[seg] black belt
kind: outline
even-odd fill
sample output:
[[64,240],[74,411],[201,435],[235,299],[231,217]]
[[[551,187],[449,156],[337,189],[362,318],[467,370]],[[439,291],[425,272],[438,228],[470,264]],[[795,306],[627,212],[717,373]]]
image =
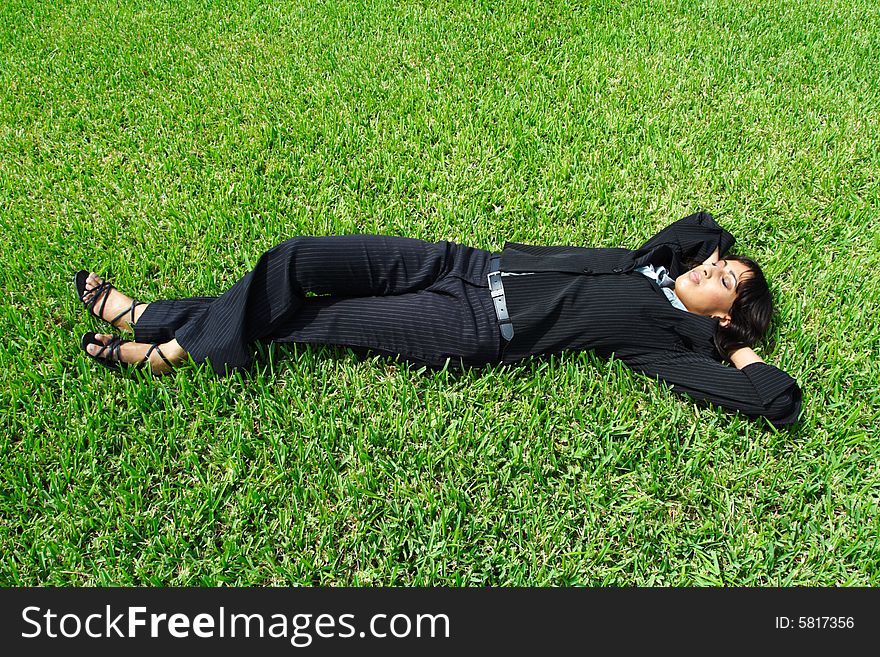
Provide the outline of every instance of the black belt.
[[487,276],[489,286],[501,334],[507,341],[511,340],[514,334],[513,326],[508,314],[500,269],[500,255],[495,255],[490,258],[489,265],[490,272]]

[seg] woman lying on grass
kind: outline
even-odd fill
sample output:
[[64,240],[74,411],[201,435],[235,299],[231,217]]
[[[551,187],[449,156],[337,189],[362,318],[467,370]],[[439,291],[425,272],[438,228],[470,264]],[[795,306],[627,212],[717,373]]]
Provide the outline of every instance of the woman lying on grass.
[[446,364],[479,366],[574,350],[593,350],[601,356],[620,359],[633,369],[669,382],[675,390],[754,417],[764,416],[777,426],[796,422],[801,406],[801,390],[790,376],[762,360],[751,348],[767,331],[772,313],[771,295],[761,268],[749,258],[725,255],[736,240],[704,212],[674,222],[637,249],[506,244],[501,255],[449,242],[430,243],[408,238],[365,235],[293,238],[263,253],[255,267],[221,296],[139,303],[91,272],[78,271],[75,281],[80,298],[95,315],[121,330],[134,331],[135,342],[107,334],[85,333],[80,344],[90,357],[115,370],[121,363],[148,366],[154,374],[166,373],[190,357],[197,363],[208,361],[218,375],[250,366],[255,341],[344,345],[390,355],[436,369]]

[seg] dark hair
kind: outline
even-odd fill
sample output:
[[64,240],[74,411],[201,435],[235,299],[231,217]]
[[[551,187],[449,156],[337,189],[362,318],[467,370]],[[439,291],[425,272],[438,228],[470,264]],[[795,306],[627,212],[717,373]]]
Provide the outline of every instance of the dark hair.
[[742,347],[751,347],[764,337],[769,327],[773,313],[772,296],[766,279],[759,265],[753,260],[747,257],[735,255],[726,255],[723,260],[740,262],[747,267],[751,275],[742,279],[736,287],[737,296],[730,310],[730,323],[725,327],[719,325],[714,338],[716,349],[723,358],[728,358],[731,352]]

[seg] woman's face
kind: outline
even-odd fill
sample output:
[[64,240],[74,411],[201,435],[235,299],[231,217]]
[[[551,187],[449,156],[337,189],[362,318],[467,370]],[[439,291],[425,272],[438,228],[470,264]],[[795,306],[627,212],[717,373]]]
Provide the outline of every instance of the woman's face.
[[721,326],[727,326],[730,321],[730,309],[737,295],[736,288],[741,281],[751,276],[751,272],[745,264],[733,260],[727,261],[722,259],[712,263],[706,262],[680,275],[675,281],[675,293],[690,312],[719,319]]

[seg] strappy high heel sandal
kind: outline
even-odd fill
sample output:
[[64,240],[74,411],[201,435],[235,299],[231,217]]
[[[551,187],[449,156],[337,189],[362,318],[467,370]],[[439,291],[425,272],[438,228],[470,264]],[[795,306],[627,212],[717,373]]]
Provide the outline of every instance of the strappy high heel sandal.
[[[158,343],[152,343],[141,362],[130,364],[124,363],[121,359],[121,346],[130,342],[122,339],[114,335],[106,345],[97,339],[97,334],[93,332],[87,332],[82,336],[80,345],[85,354],[108,369],[116,371],[122,371],[123,366],[129,366],[137,369],[150,366],[150,357],[154,350],[171,369],[175,367],[163,354]],[[85,347],[92,344],[98,345],[101,349],[97,355],[90,354]]]
[[[90,272],[81,269],[75,274],[74,283],[80,300],[89,310],[92,315],[109,323],[117,329],[116,322],[130,313],[129,325],[133,328],[135,324],[135,308],[140,305],[148,305],[144,302],[132,301],[131,306],[113,318],[108,320],[104,319],[103,314],[110,293],[115,287],[106,280],[91,289],[86,289],[86,281]],[[96,313],[95,306],[100,298],[102,300],[100,308]]]

